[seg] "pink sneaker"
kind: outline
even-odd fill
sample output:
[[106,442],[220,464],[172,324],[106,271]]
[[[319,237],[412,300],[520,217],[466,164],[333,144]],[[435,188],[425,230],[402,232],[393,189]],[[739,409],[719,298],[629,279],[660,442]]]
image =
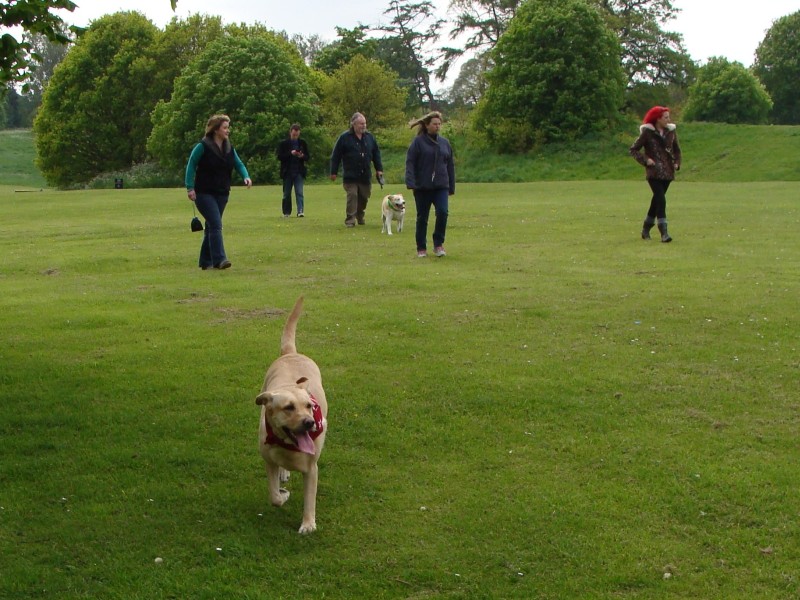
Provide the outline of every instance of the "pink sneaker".
[[446,256],[446,254],[445,249],[441,246],[437,246],[434,250],[434,255],[438,257],[442,257]]
[[427,256],[427,251],[424,249],[420,249],[422,250],[418,250],[417,254],[417,258],[426,258]]

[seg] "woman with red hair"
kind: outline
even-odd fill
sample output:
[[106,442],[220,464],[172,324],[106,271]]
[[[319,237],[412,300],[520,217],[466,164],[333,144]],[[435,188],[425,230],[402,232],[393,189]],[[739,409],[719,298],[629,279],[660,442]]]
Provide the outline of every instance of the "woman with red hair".
[[661,235],[661,241],[666,243],[672,241],[667,228],[666,205],[666,192],[680,167],[681,159],[681,152],[676,133],[676,126],[671,122],[669,107],[655,106],[647,112],[640,127],[640,134],[629,150],[630,155],[646,169],[646,177],[653,194],[648,212],[643,224],[641,236],[645,240],[651,240],[650,231],[656,222]]

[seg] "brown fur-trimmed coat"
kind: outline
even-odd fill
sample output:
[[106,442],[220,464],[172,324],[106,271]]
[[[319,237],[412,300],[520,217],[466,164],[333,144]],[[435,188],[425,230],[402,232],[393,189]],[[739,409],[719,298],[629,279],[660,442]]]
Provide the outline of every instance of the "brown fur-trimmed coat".
[[[653,125],[647,123],[640,126],[640,134],[629,150],[630,155],[638,162],[646,168],[646,179],[673,180],[675,177],[675,172],[680,169],[681,159],[681,152],[676,133],[676,125],[669,123],[662,136]],[[648,157],[656,163],[652,166],[647,166]],[[644,154],[640,151],[644,147]]]

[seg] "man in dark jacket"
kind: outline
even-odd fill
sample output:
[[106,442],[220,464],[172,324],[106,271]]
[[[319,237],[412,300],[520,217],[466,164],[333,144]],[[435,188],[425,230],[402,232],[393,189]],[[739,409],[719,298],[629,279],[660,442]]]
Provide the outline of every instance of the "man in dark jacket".
[[304,195],[303,190],[304,182],[307,172],[306,163],[311,159],[306,141],[300,139],[300,125],[296,123],[291,125],[288,138],[280,143],[277,150],[277,156],[280,162],[280,173],[283,183],[282,211],[285,218],[291,216],[292,210],[291,192],[294,187],[297,207],[297,217],[304,217]]
[[376,176],[380,181],[383,175],[383,169],[380,151],[374,136],[366,130],[367,122],[363,114],[356,112],[350,120],[350,128],[339,136],[333,149],[330,161],[330,177],[332,181],[336,180],[340,164],[343,172],[343,184],[347,200],[345,226],[352,227],[357,223],[363,226],[366,206],[371,193],[371,163],[375,166]]

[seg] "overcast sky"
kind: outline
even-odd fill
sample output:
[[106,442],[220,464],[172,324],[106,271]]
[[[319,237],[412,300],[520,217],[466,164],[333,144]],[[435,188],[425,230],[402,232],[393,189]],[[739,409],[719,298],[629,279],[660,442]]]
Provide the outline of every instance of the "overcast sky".
[[[85,26],[103,14],[135,9],[145,14],[161,28],[175,15],[182,18],[194,13],[220,15],[226,23],[262,23],[275,30],[284,30],[289,34],[300,33],[306,36],[317,34],[329,41],[336,39],[335,26],[352,28],[360,23],[371,25],[387,20],[382,14],[388,5],[388,0],[302,0],[295,2],[278,0],[179,0],[176,14],[171,11],[170,0],[77,0],[78,8],[72,13],[62,12],[64,20],[71,24]],[[673,0],[673,6],[682,10],[678,18],[666,25],[665,29],[683,34],[686,49],[694,60],[704,62],[711,56],[721,56],[749,67],[754,59],[754,52],[774,20],[800,10],[800,0],[752,0],[748,2],[733,2],[729,0]],[[433,0],[441,15],[445,18],[449,0]]]

